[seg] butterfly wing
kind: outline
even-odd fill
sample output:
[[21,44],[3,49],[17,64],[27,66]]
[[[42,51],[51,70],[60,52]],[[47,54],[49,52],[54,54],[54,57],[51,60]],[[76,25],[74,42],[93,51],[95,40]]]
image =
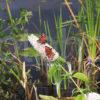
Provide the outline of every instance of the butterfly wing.
[[46,55],[49,59],[53,59],[54,55],[55,55],[52,50],[53,49],[47,46],[45,46],[45,51]]
[[42,44],[45,44],[46,43],[46,39],[47,39],[45,34],[43,32],[41,36],[40,36],[38,41]]

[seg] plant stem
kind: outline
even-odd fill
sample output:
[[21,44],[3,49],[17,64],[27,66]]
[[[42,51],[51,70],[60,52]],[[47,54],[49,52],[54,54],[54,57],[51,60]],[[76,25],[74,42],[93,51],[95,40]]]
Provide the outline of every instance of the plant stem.
[[8,0],[6,0],[6,3],[8,15],[10,20],[11,26],[13,26],[13,22],[11,13],[9,3],[8,5]]
[[73,18],[78,29],[80,28],[80,25],[78,23],[74,13],[73,12],[67,0],[65,0],[65,3],[70,12],[70,13]]
[[[69,77],[77,88],[80,92],[82,94],[84,94],[81,90],[80,88],[73,79],[71,75],[69,76],[71,77]],[[64,67],[61,67],[66,74],[69,74],[65,69]]]

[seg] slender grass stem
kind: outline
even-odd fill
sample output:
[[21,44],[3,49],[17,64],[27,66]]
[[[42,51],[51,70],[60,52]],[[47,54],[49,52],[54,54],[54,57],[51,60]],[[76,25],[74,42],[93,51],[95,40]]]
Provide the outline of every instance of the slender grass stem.
[[[82,94],[84,94],[81,90],[80,88],[73,79],[71,75],[70,74],[70,78],[74,84],[80,92]],[[65,69],[64,67],[61,67],[63,71],[67,74],[69,74]]]
[[6,3],[8,14],[11,24],[11,26],[13,26],[13,22],[11,13],[9,3],[8,5],[8,0],[6,0]]
[[80,25],[79,25],[74,13],[73,12],[67,0],[65,0],[65,3],[70,12],[70,13],[74,20],[78,29],[80,28]]

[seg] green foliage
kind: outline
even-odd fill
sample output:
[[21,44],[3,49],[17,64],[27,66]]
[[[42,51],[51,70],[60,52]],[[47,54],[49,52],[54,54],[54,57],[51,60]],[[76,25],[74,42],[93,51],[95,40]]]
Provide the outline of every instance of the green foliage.
[[23,33],[25,34],[15,34],[13,35],[14,39],[15,39],[19,41],[27,41],[28,33]]
[[29,18],[32,16],[32,12],[31,11],[23,10],[25,9],[21,10],[20,15],[21,17],[18,19],[17,24],[24,24],[24,25],[29,22]]
[[[89,41],[89,49],[90,53],[89,51],[90,54],[89,54],[92,58],[92,60],[94,60],[96,56],[96,41],[95,43],[97,31],[95,31],[95,14],[93,9],[94,7],[94,1],[92,0],[86,0],[86,16],[87,14],[86,18],[87,16],[86,30],[87,34],[89,35],[90,39],[88,39]],[[92,42],[90,41],[93,40]]]
[[76,72],[77,73],[73,74],[73,77],[78,79],[87,83],[89,83],[89,79],[84,73]]
[[18,18],[13,18],[12,14],[11,13],[9,4],[8,0],[6,0],[6,3],[9,20],[8,18],[8,26],[9,24],[8,29],[11,29],[11,33],[14,33],[11,35],[17,34],[18,35],[20,33],[24,33],[24,25],[28,23],[31,16],[32,16],[32,12],[30,11],[24,10],[26,9],[21,10],[20,15],[20,17]]
[[31,47],[29,48],[27,48],[22,51],[21,50],[19,54],[21,54],[19,55],[26,57],[24,56],[29,57],[35,57],[39,56],[39,55],[35,49]]
[[85,95],[83,94],[78,95],[75,99],[76,100],[85,100]]
[[[0,99],[3,100],[9,100],[14,99],[14,94],[16,97],[16,90],[18,89],[19,92],[23,92],[21,91],[25,92],[24,91],[20,85],[19,83],[18,85],[17,79],[16,81],[15,77],[13,77],[12,73],[9,71],[11,70],[18,71],[18,69],[16,70],[15,67],[16,69],[16,65],[12,60],[13,63],[5,61],[6,60],[1,60],[0,65]],[[19,72],[16,74],[19,75],[18,73],[21,73]]]
[[45,32],[48,37],[49,42],[50,40],[50,45],[54,46],[53,45],[53,41],[54,43],[52,36],[52,35],[48,22],[44,21],[44,28]]
[[[53,18],[54,22],[55,25],[54,28],[56,30],[55,34],[56,36],[54,39],[52,32],[52,31],[48,22],[49,21],[44,21],[42,26],[44,27],[44,30],[47,36],[47,38],[50,43],[51,46],[52,44],[53,48],[54,46],[56,50],[58,50],[60,55],[64,58],[66,58],[66,52],[67,46],[67,42],[69,39],[70,38],[69,35],[71,32],[72,25],[72,21],[69,21],[63,22],[62,11],[62,9],[60,9],[60,13],[59,16],[55,16],[54,14],[54,20]],[[64,33],[63,30],[63,29],[65,25],[67,29],[68,27],[68,33]],[[40,13],[39,15],[41,16]]]
[[[48,78],[52,84],[56,86],[56,90],[59,97],[61,97],[61,89],[60,91],[61,87],[63,81],[64,82],[63,86],[64,84],[64,89],[67,89],[67,82],[71,75],[71,71],[70,69],[68,73],[64,67],[65,62],[66,63],[65,59],[64,59],[61,57],[60,56],[57,60],[52,63],[48,71]],[[67,61],[68,67],[71,67],[69,63]],[[67,72],[64,72],[65,71]]]
[[[80,88],[80,89],[82,92],[82,94],[86,94],[90,92],[91,92],[91,90],[87,88]],[[76,89],[74,89],[72,94],[74,95],[72,96],[76,96],[80,94],[80,92]]]
[[[4,27],[5,21],[6,20],[0,19],[0,99],[5,100],[9,100],[13,99],[15,100],[15,96],[17,100],[18,99],[25,99],[24,95],[21,94],[24,94],[24,90],[21,86],[20,81],[21,78],[22,80],[22,69],[20,59],[20,54],[19,43],[17,42],[21,41],[19,42],[27,41],[28,32],[27,34],[24,29],[25,24],[27,24],[29,20],[29,16],[30,17],[32,16],[31,12],[30,12],[26,10],[22,10],[20,13],[20,17],[18,18],[13,18],[12,14],[11,13],[9,4],[8,0],[6,0],[6,3],[9,20],[5,22],[7,22],[7,26],[6,28]],[[29,52],[35,54],[36,56],[36,52],[32,51],[32,49],[29,49]],[[21,52],[24,56],[26,52],[26,54],[27,56],[27,50],[22,52]],[[18,91],[19,93],[19,95],[15,92]],[[9,32],[5,32],[9,30],[11,31]],[[22,96],[24,97],[20,97],[20,95]]]
[[38,96],[42,99],[40,100],[59,100],[57,99],[56,98],[52,96],[40,95]]
[[61,96],[60,89],[61,83],[63,79],[61,66],[58,62],[58,64],[54,63],[54,65],[53,63],[49,69],[48,73],[48,77],[52,84],[54,84],[56,87],[57,93],[60,98]]
[[62,11],[60,11],[60,17],[56,18],[55,16],[55,22],[57,35],[57,40],[59,48],[60,48],[61,56],[63,55],[63,38],[62,25],[63,21],[62,23]]
[[[81,24],[80,22],[81,28],[82,28],[84,32],[86,32],[86,34],[83,34],[87,36],[86,37],[88,41],[87,43],[85,42],[87,48],[88,54],[88,56],[90,56],[92,61],[94,62],[94,61],[96,57],[96,43],[97,37],[100,33],[100,22],[99,24],[100,16],[100,6],[99,8],[97,2],[99,3],[100,1],[98,0],[95,2],[95,0],[85,0],[82,5],[81,8],[81,9],[78,16],[78,20],[80,20]],[[84,36],[83,37],[85,38]]]

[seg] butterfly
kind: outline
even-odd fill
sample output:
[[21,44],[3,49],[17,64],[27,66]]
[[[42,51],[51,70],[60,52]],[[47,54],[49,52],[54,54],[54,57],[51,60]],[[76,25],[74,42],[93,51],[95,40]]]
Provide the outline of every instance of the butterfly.
[[51,50],[53,49],[47,46],[45,46],[45,51],[46,55],[49,59],[53,59],[54,55],[55,55],[53,51]]
[[47,39],[45,34],[43,33],[42,32],[41,36],[40,36],[38,41],[42,44],[45,44]]

